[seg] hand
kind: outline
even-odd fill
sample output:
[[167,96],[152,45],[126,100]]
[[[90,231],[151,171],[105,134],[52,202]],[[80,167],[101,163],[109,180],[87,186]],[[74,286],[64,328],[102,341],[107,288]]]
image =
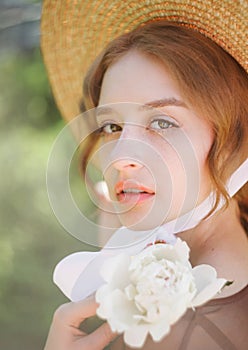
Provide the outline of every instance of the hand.
[[79,328],[80,324],[86,319],[96,314],[96,310],[98,306],[93,297],[91,297],[79,302],[72,302],[61,305],[55,312],[47,340],[44,350],[101,350],[106,346],[117,336],[113,334],[107,322],[103,324],[93,332],[91,334],[87,334],[80,329]]

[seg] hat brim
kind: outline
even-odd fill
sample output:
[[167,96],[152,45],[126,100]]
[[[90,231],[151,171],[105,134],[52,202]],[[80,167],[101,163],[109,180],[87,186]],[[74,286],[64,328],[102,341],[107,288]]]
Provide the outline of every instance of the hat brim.
[[64,118],[69,121],[80,113],[79,107],[82,96],[82,86],[84,75],[92,62],[109,41],[122,34],[130,31],[142,24],[152,20],[163,19],[194,28],[214,41],[235,58],[238,63],[248,72],[248,42],[247,34],[248,12],[248,1],[236,0],[180,0],[154,0],[150,1],[144,0],[134,1],[128,0],[124,1],[116,0],[78,0],[74,1],[56,0],[44,0],[43,5],[41,31],[41,45],[45,63],[54,95],[59,108]]

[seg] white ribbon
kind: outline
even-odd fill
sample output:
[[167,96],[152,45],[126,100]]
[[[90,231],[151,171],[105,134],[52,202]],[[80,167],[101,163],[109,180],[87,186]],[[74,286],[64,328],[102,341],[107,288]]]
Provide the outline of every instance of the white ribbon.
[[[103,283],[99,270],[105,260],[111,256],[119,254],[123,252],[129,255],[133,255],[138,253],[147,246],[147,244],[155,242],[157,240],[163,240],[173,245],[176,239],[175,234],[187,230],[196,226],[207,214],[211,209],[214,202],[215,196],[212,192],[207,199],[203,201],[200,205],[193,209],[189,212],[176,219],[166,223],[152,230],[146,231],[132,231],[125,227],[122,227],[116,231],[101,251],[97,252],[79,252],[69,255],[59,262],[55,269],[53,277],[55,283],[68,298],[73,301],[80,301],[96,291]],[[245,162],[233,173],[228,182],[226,188],[231,197],[248,181],[248,157]],[[224,201],[222,199],[216,211],[220,209],[223,205]]]

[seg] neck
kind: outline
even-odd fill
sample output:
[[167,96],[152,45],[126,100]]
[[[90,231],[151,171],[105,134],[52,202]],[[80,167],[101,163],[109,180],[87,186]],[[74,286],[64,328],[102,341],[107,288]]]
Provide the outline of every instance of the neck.
[[240,222],[238,205],[234,199],[232,199],[229,206],[225,209],[218,212],[210,218],[201,222],[196,228],[179,233],[177,236],[186,241],[191,250],[190,259],[193,266],[201,264],[211,264],[217,271],[218,276],[234,282],[231,286],[225,288],[221,294],[221,297],[229,296],[239,291],[247,285],[248,281],[248,241],[247,236]]

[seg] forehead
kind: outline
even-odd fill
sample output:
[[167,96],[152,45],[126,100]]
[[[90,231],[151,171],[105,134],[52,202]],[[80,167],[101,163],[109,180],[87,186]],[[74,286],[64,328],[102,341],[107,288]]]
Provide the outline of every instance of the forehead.
[[151,101],[170,99],[181,100],[180,90],[168,71],[162,63],[155,58],[146,55],[136,50],[131,50],[108,68],[104,76],[101,88],[99,103],[99,105],[112,103],[127,102],[146,104]]

